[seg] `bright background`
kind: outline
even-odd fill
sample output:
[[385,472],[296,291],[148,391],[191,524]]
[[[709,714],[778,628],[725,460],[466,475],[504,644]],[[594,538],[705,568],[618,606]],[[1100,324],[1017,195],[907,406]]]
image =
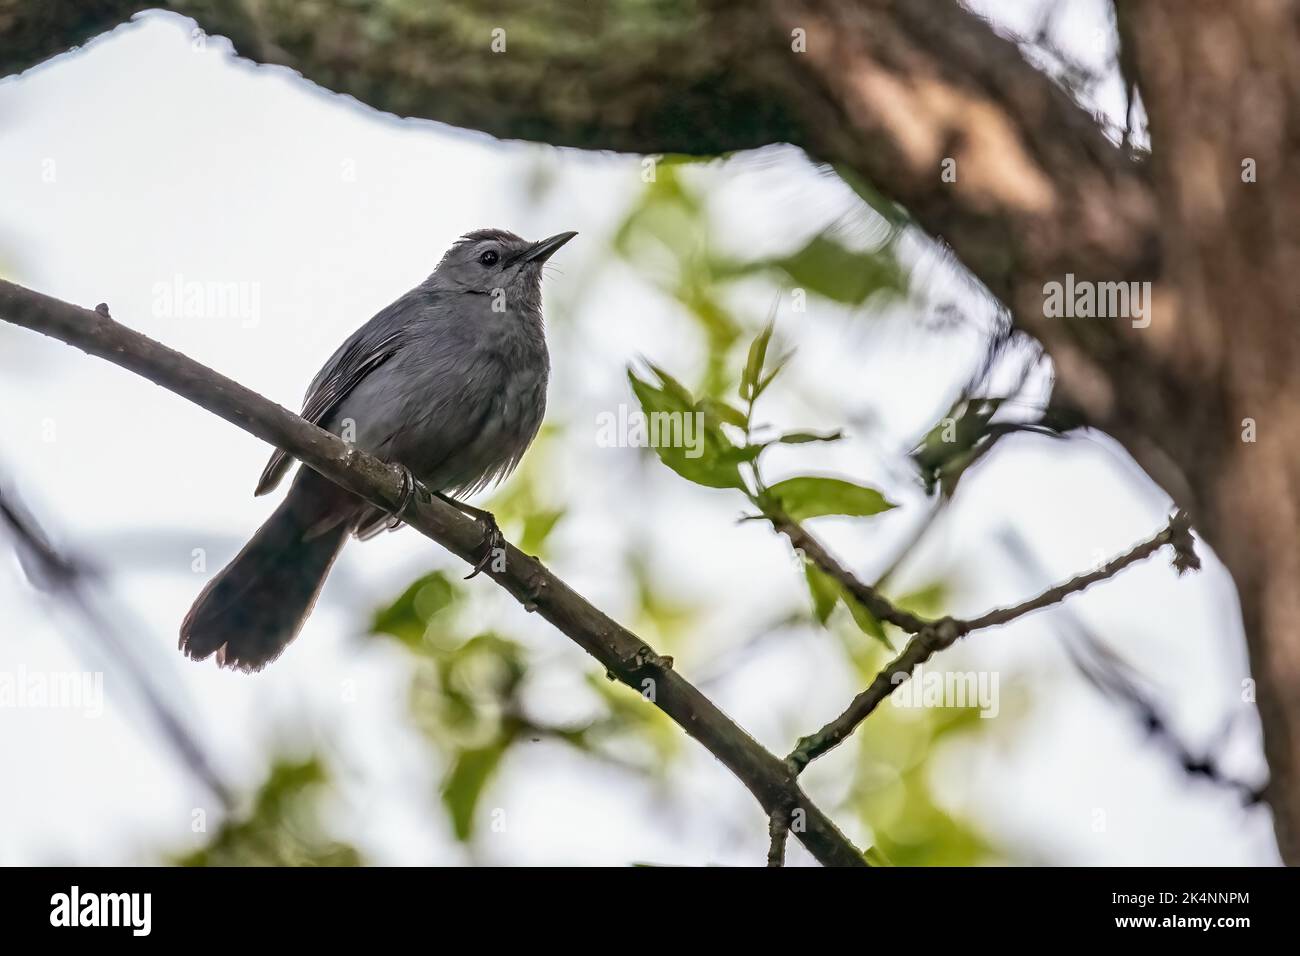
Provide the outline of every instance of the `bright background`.
[[[689,484],[642,450],[597,445],[596,416],[635,404],[625,370],[645,357],[693,385],[708,377],[709,327],[680,298],[681,262],[778,258],[825,232],[857,251],[875,248],[887,230],[843,183],[790,148],[661,169],[655,185],[644,182],[641,158],[556,150],[383,115],[309,86],[290,73],[233,59],[225,40],[194,38],[189,21],[154,13],[0,86],[0,274],[45,293],[88,306],[107,301],[116,318],[294,409],[310,377],[348,332],[427,274],[450,241],[475,227],[503,226],[533,239],[572,228],[581,234],[554,259],[544,287],[553,369],[547,434],[497,500],[506,515],[564,512],[543,544],[548,565],[593,602],[676,656],[678,669],[777,754],[839,712],[882,660],[841,612],[826,630],[811,622],[804,578],[785,543],[760,522],[736,523],[746,507],[739,495]],[[186,661],[175,649],[176,627],[196,594],[274,506],[250,494],[269,449],[247,434],[126,372],[0,323],[0,481],[17,491],[54,537],[102,567],[118,627],[246,804],[228,821],[263,821],[291,846],[348,845],[372,863],[760,863],[767,827],[754,801],[721,766],[484,577],[458,587],[454,608],[429,625],[443,643],[435,654],[367,634],[372,618],[419,577],[441,569],[456,583],[465,569],[411,530],[348,546],[309,625],[280,661],[253,678]],[[805,777],[811,793],[861,846],[881,842],[902,862],[1276,864],[1268,812],[1183,772],[1129,714],[1083,681],[1062,648],[1063,622],[1081,622],[1141,674],[1193,752],[1213,752],[1226,772],[1257,784],[1265,773],[1234,595],[1227,575],[1202,545],[1205,571],[1178,579],[1163,555],[1059,607],[962,643],[932,666],[998,674],[1001,712],[993,719],[886,708]],[[981,361],[993,311],[934,247],[907,236],[895,248],[911,277],[909,294],[848,305],[811,294],[802,314],[767,270],[711,291],[744,333],[725,356],[731,371],[776,302],[778,340],[798,350],[760,410],[783,428],[846,429],[843,443],[782,449],[765,461],[765,474],[834,473],[882,487],[900,508],[872,519],[819,519],[813,529],[868,580],[889,564],[924,520],[929,504],[905,458]],[[152,863],[201,849],[218,835],[253,859],[258,827],[236,831],[149,725],[121,669],[107,666],[101,719],[70,711],[0,708],[7,785],[0,790],[0,863]],[[943,611],[965,615],[1020,599],[1126,549],[1163,525],[1170,502],[1102,435],[1009,438],[971,474],[894,580],[898,593],[943,584]],[[521,650],[526,674],[513,692],[539,731],[514,740],[477,790],[464,757],[494,734],[493,675],[454,678],[478,689],[474,727],[451,727],[437,675],[468,637],[489,631]],[[0,556],[0,673],[100,670],[96,638],[30,588],[14,560]],[[176,279],[257,289],[257,320],[158,311],[155,287]],[[1096,4],[1078,2],[1052,28],[1081,60],[1104,62],[1110,31]],[[997,4],[1006,27],[1028,29],[1038,5]],[[662,202],[665,179],[699,202],[687,212]],[[470,832],[456,833],[451,806],[473,792]],[[270,772],[309,759],[319,783]],[[1105,84],[1094,106],[1116,115],[1119,91]],[[1006,544],[1020,540],[1039,566],[1026,569]],[[1022,396],[1042,399],[1041,372]],[[579,747],[564,731],[591,726]],[[1015,378],[1015,354],[994,379]]]

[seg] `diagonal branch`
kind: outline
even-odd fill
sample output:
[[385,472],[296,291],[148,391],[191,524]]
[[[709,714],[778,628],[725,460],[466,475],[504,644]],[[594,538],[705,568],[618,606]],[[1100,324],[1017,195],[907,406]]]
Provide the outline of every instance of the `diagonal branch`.
[[1016,605],[991,611],[965,622],[958,622],[964,629],[963,633],[1004,624],[1037,610],[1059,603],[1070,595],[1084,590],[1093,584],[1108,579],[1133,564],[1145,559],[1167,545],[1175,547],[1175,565],[1179,572],[1199,569],[1199,562],[1192,548],[1189,519],[1186,513],[1180,511],[1171,518],[1167,527],[1156,535],[1100,567],[1048,589],[1036,597]]
[[[639,692],[653,688],[653,702],[739,778],[770,817],[775,810],[802,810],[798,838],[825,865],[864,866],[865,858],[822,811],[809,801],[786,764],[761,746],[642,640],[594,607],[535,559],[507,544],[503,570],[495,561],[485,572],[529,610],[537,612],[602,664],[611,675]],[[385,509],[394,510],[402,499],[403,483],[400,469],[347,446],[341,439],[203,365],[110,319],[106,306],[92,312],[0,280],[0,318],[63,341],[142,376],[301,459],[307,465],[353,493]],[[414,495],[400,514],[407,524],[472,564],[484,546],[478,524],[432,496]]]
[[[910,627],[919,624],[906,648],[876,676],[868,687],[855,698],[844,712],[812,735],[801,738],[787,761],[797,774],[811,762],[840,744],[886,699],[909,678],[916,667],[972,631],[1006,624],[1035,611],[1058,603],[1152,555],[1167,545],[1175,549],[1174,566],[1180,571],[1200,568],[1193,548],[1189,519],[1185,512],[1177,512],[1164,530],[1100,567],[1077,576],[1017,605],[992,610],[978,617],[965,620],[950,618],[927,621],[897,610],[871,587],[860,582],[833,559],[831,568],[823,566],[823,570],[835,574],[847,588],[850,584],[837,576],[843,575],[853,582],[852,593],[870,596],[876,603],[890,609]],[[786,519],[805,544],[816,541],[798,525]],[[804,551],[814,561],[814,552]],[[783,528],[789,536],[792,529]]]

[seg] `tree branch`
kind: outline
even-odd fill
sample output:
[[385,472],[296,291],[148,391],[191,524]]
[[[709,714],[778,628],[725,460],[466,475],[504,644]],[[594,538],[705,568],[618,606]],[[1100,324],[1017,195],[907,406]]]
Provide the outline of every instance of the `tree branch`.
[[[825,814],[809,801],[786,764],[763,748],[641,639],[594,607],[535,559],[507,544],[503,571],[491,566],[485,571],[528,610],[537,612],[602,664],[612,676],[641,693],[653,688],[653,702],[738,777],[769,816],[776,809],[797,808],[802,811],[798,839],[825,865],[865,866],[865,859]],[[391,511],[399,506],[403,490],[401,469],[359,451],[289,411],[216,372],[110,319],[106,306],[92,312],[0,280],[0,318],[60,340],[142,376],[297,457],[308,466],[365,500]],[[477,560],[483,544],[478,524],[432,496],[414,495],[400,515],[404,521],[470,564]]]
[[1179,572],[1199,569],[1200,565],[1192,546],[1189,518],[1185,512],[1179,512],[1171,518],[1168,526],[1161,532],[1097,569],[1084,573],[1051,588],[1034,598],[1013,606],[992,610],[981,616],[959,623],[964,633],[1008,623],[1031,612],[1059,603],[1070,595],[1084,590],[1093,584],[1108,579],[1133,564],[1145,559],[1168,544],[1175,548],[1175,566]]
[[135,14],[154,5],[133,0],[54,0],[44,3],[25,2],[21,0],[0,0],[0,77],[18,73],[78,46],[130,19]]
[[[1042,321],[1042,282],[1073,272],[1081,279],[1151,279],[1159,268],[1155,196],[1145,169],[1104,135],[1092,117],[983,20],[953,0],[718,0],[666,5],[614,0],[596,10],[580,5],[507,0],[488,9],[471,0],[419,4],[390,0],[363,3],[223,0],[45,0],[0,19],[0,75],[25,69],[148,6],[195,18],[202,30],[230,38],[238,55],[262,64],[288,67],[315,84],[397,116],[432,120],[507,138],[645,154],[713,155],[788,141],[843,169],[933,236],[941,236],[969,269],[1033,331],[1076,356],[1060,373],[1080,401],[1096,397],[1092,376],[1112,377],[1093,355],[1135,345],[1112,328]],[[944,159],[954,160],[956,179],[940,176]],[[1086,402],[1090,414],[1104,411],[1096,401]]]
[[931,622],[895,606],[874,587],[867,584],[846,568],[800,523],[772,507],[763,512],[775,529],[786,535],[794,549],[835,580],[879,621],[892,624],[910,634],[920,633]]
[[1112,576],[1170,544],[1175,550],[1174,563],[1179,572],[1200,567],[1194,552],[1188,517],[1181,511],[1173,516],[1165,529],[1097,569],[1079,575],[1015,606],[993,610],[973,619],[942,618],[930,622],[895,608],[885,598],[841,567],[809,533],[785,517],[781,528],[793,541],[797,536],[805,548],[805,555],[815,561],[820,554],[830,565],[818,565],[856,595],[889,612],[889,616],[875,615],[882,620],[888,620],[915,635],[901,653],[875,677],[870,685],[853,700],[844,712],[812,735],[801,738],[787,760],[796,775],[814,760],[840,744],[897,688],[908,679],[915,668],[972,631],[1006,624],[1032,612],[1058,603],[1068,597]]
[[784,867],[786,845],[790,828],[790,813],[781,807],[770,813],[769,826],[770,846],[767,859],[767,866],[771,868]]

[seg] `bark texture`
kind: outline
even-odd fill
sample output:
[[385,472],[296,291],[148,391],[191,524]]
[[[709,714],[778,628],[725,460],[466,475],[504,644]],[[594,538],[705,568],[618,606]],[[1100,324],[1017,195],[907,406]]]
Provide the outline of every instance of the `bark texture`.
[[1182,407],[1162,425],[1152,421],[1149,438],[1177,460],[1196,503],[1198,525],[1231,571],[1240,599],[1271,776],[1268,794],[1284,859],[1300,864],[1300,328],[1295,319],[1300,303],[1300,16],[1294,2],[1165,0],[1124,6],[1124,36],[1134,46],[1139,80],[1151,117],[1153,175],[1160,207],[1160,236],[1166,263],[1161,279],[1169,302],[1148,331],[1150,362],[1163,368]]

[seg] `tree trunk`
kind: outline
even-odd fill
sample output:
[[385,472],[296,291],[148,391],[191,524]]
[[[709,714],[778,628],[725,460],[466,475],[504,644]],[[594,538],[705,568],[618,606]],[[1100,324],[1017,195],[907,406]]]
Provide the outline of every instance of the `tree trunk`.
[[1152,325],[1157,355],[1180,383],[1190,415],[1168,422],[1167,429],[1187,432],[1178,443],[1187,450],[1181,463],[1196,502],[1197,525],[1231,571],[1239,595],[1271,777],[1268,795],[1284,860],[1300,864],[1300,324],[1300,111],[1300,17],[1294,3],[1164,0],[1124,6],[1124,33],[1135,50],[1141,88],[1149,111],[1165,270],[1173,306]]

